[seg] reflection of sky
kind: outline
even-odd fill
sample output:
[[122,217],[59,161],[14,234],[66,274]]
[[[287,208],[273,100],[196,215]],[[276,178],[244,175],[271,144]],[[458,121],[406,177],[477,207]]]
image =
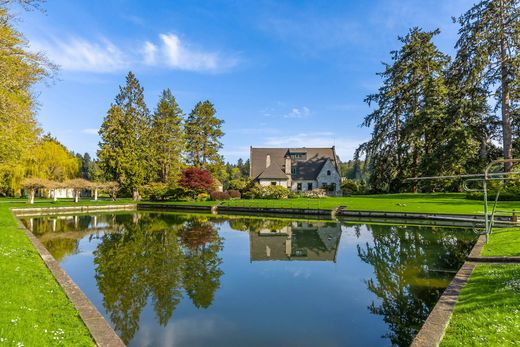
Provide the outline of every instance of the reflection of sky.
[[[131,342],[131,346],[327,346],[373,346],[390,345],[389,340],[380,337],[389,331],[382,317],[371,314],[367,308],[372,302],[379,303],[379,299],[367,289],[366,281],[374,276],[374,268],[359,259],[357,247],[373,243],[372,234],[365,225],[357,226],[360,235],[356,236],[355,226],[341,225],[341,236],[335,261],[251,261],[249,232],[233,231],[226,222],[218,226],[220,236],[224,238],[224,246],[219,255],[223,261],[220,267],[223,273],[212,304],[206,309],[197,309],[185,293],[166,326],[160,326],[150,297],[140,316],[139,329]],[[64,257],[60,264],[108,320],[109,316],[103,307],[103,298],[96,285],[93,253],[100,242],[99,238],[87,236],[79,240],[78,253]]]

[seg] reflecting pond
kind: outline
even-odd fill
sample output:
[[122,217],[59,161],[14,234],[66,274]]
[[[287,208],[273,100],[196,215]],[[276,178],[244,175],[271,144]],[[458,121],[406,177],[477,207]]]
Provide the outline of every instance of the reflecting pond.
[[171,213],[126,212],[108,214],[48,216],[22,219],[53,255],[109,322],[125,342],[132,346],[381,346],[389,345],[408,346],[411,341],[470,250],[477,237],[473,229],[420,226],[402,226],[354,224],[315,220],[269,219],[256,217],[195,215]]

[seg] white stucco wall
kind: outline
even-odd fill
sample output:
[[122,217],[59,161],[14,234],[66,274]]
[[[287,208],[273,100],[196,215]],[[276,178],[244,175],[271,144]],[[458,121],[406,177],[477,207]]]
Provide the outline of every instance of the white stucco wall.
[[[328,185],[332,183],[336,183],[336,193],[339,193],[341,189],[340,186],[340,176],[336,169],[330,160],[327,160],[321,171],[318,175],[317,179],[318,183],[318,188],[321,188],[324,183]],[[327,175],[327,171],[328,171],[330,170],[331,175],[329,176]]]
[[263,186],[268,186],[272,184],[272,182],[276,182],[277,185],[280,185],[284,187],[287,187],[288,182],[287,180],[277,179],[259,179],[259,184]]
[[309,191],[308,190],[308,184],[311,183],[313,184],[313,189],[319,188],[318,187],[317,181],[313,180],[293,180],[292,184],[291,189],[293,192],[298,192],[297,188],[297,184],[301,182],[302,186],[301,192]]

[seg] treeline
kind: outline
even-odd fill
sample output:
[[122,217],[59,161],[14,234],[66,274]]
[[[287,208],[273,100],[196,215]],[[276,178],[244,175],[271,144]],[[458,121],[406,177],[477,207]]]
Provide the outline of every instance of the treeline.
[[216,111],[212,103],[208,101],[198,102],[186,117],[169,89],[163,91],[154,112],[150,112],[144,100],[144,91],[135,75],[130,71],[126,78],[126,85],[119,87],[119,92],[109,108],[99,131],[101,140],[97,154],[102,179],[119,182],[123,194],[131,195],[136,199],[140,198],[140,191],[145,185],[157,182],[169,186],[177,185],[183,168],[190,166],[209,171],[214,177],[224,168],[222,156],[218,153],[222,146],[220,139],[224,134],[221,128],[224,121],[216,117]]
[[[501,157],[509,159],[520,153],[520,55],[520,0],[484,0],[475,5],[455,21],[460,26],[455,58],[451,57],[439,50],[432,39],[441,33],[438,29],[430,32],[414,27],[403,37],[398,38],[403,45],[397,50],[391,52],[391,63],[385,65],[384,71],[378,74],[382,79],[382,85],[376,93],[368,96],[365,101],[375,109],[364,118],[363,126],[373,128],[370,140],[357,148],[355,160],[365,155],[364,169],[369,172],[369,185],[373,192],[460,190],[460,181],[426,181],[420,184],[405,179],[411,177],[480,173],[491,160]],[[505,170],[510,170],[512,165],[505,165]]]

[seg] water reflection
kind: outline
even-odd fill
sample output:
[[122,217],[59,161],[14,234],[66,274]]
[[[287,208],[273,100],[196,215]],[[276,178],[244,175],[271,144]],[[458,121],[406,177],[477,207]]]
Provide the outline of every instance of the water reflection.
[[339,243],[341,236],[341,227],[339,223],[299,222],[292,222],[287,225],[279,229],[261,228],[256,231],[249,231],[250,245],[250,261],[278,260],[301,260],[324,261],[335,261]]
[[[102,299],[102,308],[125,343],[131,343],[143,323],[167,327],[179,312],[187,312],[179,309],[188,300],[197,312],[210,311],[213,307],[217,291],[223,291],[224,246],[240,255],[248,247],[249,268],[243,268],[238,258],[228,258],[226,262],[236,277],[229,283],[239,286],[244,282],[257,287],[264,300],[274,300],[269,296],[292,295],[297,303],[297,310],[308,309],[308,315],[327,320],[333,309],[352,306],[351,298],[363,291],[369,294],[362,311],[337,313],[349,317],[357,315],[356,320],[369,322],[364,328],[372,330],[380,319],[386,328],[379,331],[380,343],[402,346],[409,344],[469,251],[476,237],[470,230],[423,227],[376,225],[346,225],[339,223],[236,217],[232,218],[158,213],[121,213],[90,216],[60,216],[24,219],[24,223],[33,231],[57,260],[76,256],[81,251],[80,242],[96,243],[91,255],[95,271],[94,280]],[[326,291],[329,295],[316,297],[315,302],[299,301],[297,291],[284,292],[297,280],[281,273],[272,281],[265,281],[263,276],[285,266],[298,266],[314,270],[317,279],[301,282],[309,293]],[[221,297],[220,306],[212,311],[225,315],[225,306],[239,300],[251,310],[241,319],[237,312],[227,320],[242,320],[257,316],[259,320],[269,319],[255,310],[254,287],[246,287],[240,296]],[[345,329],[353,323],[340,320],[337,330],[327,330],[327,336],[341,345],[347,343],[362,344],[375,333],[362,333],[363,329]],[[270,319],[291,311],[291,307],[271,307]],[[317,327],[316,323],[307,326],[299,321],[286,329],[298,329],[298,324],[302,324],[300,335]],[[233,245],[223,237],[239,230],[240,242]],[[155,324],[143,317],[146,307],[153,310]],[[330,266],[337,266],[344,272],[329,272]],[[284,286],[272,291],[271,283]],[[322,307],[327,317],[320,317]],[[335,296],[340,287],[343,294]],[[348,333],[359,337],[350,339]]]
[[438,299],[453,277],[455,272],[470,251],[474,240],[470,238],[458,238],[452,232],[433,227],[407,227],[368,225],[372,235],[372,242],[357,246],[358,255],[365,262],[373,266],[375,273],[375,278],[366,279],[367,288],[377,296],[380,300],[372,302],[368,307],[371,313],[385,317],[384,321],[388,324],[389,332],[383,336],[390,339],[393,345],[402,346],[408,346],[428,316]]

